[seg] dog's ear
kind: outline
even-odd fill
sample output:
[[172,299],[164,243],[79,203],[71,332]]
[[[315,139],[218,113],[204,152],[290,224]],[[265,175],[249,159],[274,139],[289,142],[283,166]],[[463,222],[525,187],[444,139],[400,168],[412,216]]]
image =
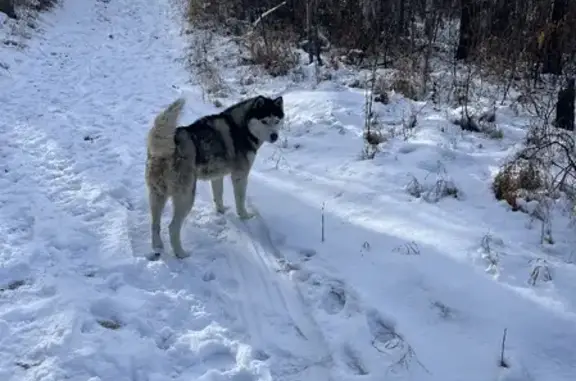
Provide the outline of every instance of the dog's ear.
[[265,98],[261,96],[258,96],[254,101],[254,102],[253,106],[258,108],[259,107],[263,107],[265,103]]
[[283,99],[281,95],[273,100],[274,105],[280,108],[283,108]]

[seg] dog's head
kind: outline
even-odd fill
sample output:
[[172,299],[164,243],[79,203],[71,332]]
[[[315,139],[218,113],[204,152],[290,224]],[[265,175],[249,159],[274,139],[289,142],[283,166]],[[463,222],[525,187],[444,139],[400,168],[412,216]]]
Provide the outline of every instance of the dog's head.
[[282,126],[284,120],[283,99],[281,96],[274,99],[263,96],[257,96],[250,107],[248,115],[248,127],[250,131],[258,140],[262,142],[266,141],[272,143],[276,142],[279,136],[279,131]]

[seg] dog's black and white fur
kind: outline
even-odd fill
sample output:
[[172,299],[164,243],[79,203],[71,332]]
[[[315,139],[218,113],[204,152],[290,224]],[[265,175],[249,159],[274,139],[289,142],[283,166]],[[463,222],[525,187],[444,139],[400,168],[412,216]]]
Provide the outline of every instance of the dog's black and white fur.
[[216,211],[223,214],[226,209],[223,203],[223,176],[231,175],[237,213],[242,220],[254,216],[246,210],[245,202],[248,176],[258,150],[264,142],[274,143],[278,138],[279,130],[284,119],[283,97],[273,99],[262,96],[257,96],[238,103],[217,114],[205,116],[187,126],[177,126],[179,116],[185,103],[183,98],[177,99],[156,117],[153,126],[148,134],[146,171],[145,176],[149,194],[151,221],[152,248],[156,257],[163,251],[163,243],[160,234],[161,215],[168,198],[172,199],[174,213],[168,229],[172,248],[176,257],[183,258],[190,255],[182,248],[180,234],[183,223],[192,208],[195,198],[197,180],[210,180]]

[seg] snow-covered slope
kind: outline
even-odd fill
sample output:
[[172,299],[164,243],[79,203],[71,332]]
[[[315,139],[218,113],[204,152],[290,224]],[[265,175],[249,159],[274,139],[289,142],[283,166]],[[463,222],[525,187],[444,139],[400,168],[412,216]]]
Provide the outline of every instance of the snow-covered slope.
[[[507,107],[497,111],[505,139],[492,141],[473,134],[460,134],[443,113],[425,105],[410,139],[392,138],[374,160],[357,160],[362,146],[363,93],[324,81],[315,91],[304,86],[284,92],[288,120],[284,143],[262,149],[249,185],[249,199],[261,216],[242,224],[233,214],[215,216],[207,183],[200,185],[198,201],[183,231],[184,243],[193,256],[182,261],[169,257],[153,263],[145,259],[149,243],[146,191],[143,180],[146,132],[154,115],[182,92],[188,99],[184,122],[216,110],[202,101],[200,90],[191,84],[183,64],[184,42],[179,34],[180,22],[168,2],[138,0],[70,1],[44,18],[44,32],[36,34],[24,51],[1,47],[1,61],[9,67],[0,77],[0,379],[14,381],[315,380],[423,380],[454,381],[523,380],[568,381],[576,378],[576,267],[569,263],[575,239],[566,218],[558,215],[554,224],[555,244],[541,248],[539,225],[493,201],[489,188],[492,173],[524,130],[525,120],[513,118]],[[411,105],[396,95],[388,105],[377,105],[384,123],[398,125]],[[553,275],[551,282],[527,284],[535,261],[544,259]],[[449,181],[459,189],[458,197],[434,200],[434,185]],[[505,356],[506,367],[499,367],[503,329],[507,329]],[[279,93],[278,80],[261,87],[262,91]],[[234,203],[227,185],[225,200]],[[323,218],[326,240],[320,241]]]

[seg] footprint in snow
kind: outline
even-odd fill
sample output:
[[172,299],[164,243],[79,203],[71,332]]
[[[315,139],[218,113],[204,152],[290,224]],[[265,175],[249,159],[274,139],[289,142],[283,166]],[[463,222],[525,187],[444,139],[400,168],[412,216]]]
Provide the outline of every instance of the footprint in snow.
[[334,315],[340,313],[344,308],[346,304],[347,300],[347,293],[343,283],[339,281],[332,281],[331,284],[328,284],[328,289],[324,293],[320,302],[320,306],[324,311],[330,315]]
[[252,352],[252,357],[257,360],[261,361],[265,361],[269,359],[270,357],[270,355],[266,352],[264,350],[258,349],[254,349],[253,347]]
[[308,248],[303,248],[299,250],[299,253],[301,257],[303,262],[309,261],[311,258],[317,254],[316,250]]
[[[94,317],[96,322],[102,327],[106,329],[113,330],[118,330],[124,325],[121,320],[117,312],[120,310],[120,306],[112,300],[107,298],[103,298],[92,303],[90,311]],[[92,328],[90,324],[87,324],[86,327],[88,331]]]
[[11,291],[15,291],[24,286],[31,283],[31,268],[27,265],[19,264],[15,266],[6,266],[0,268],[0,292]]
[[404,154],[408,154],[413,152],[420,148],[419,145],[411,143],[405,143],[399,148],[398,152]]
[[174,340],[174,332],[171,328],[167,327],[163,327],[160,331],[155,338],[155,342],[157,347],[162,350],[167,350],[173,344]]
[[368,328],[373,338],[372,343],[373,347],[380,352],[385,353],[391,351],[398,350],[403,351],[406,345],[403,339],[396,331],[396,325],[393,320],[384,318],[380,313],[375,310],[371,310],[366,313],[366,319]]
[[361,359],[359,355],[353,349],[349,344],[345,344],[342,350],[343,361],[352,373],[356,375],[365,375],[369,374],[369,373]]
[[207,271],[202,277],[203,281],[208,282],[212,281],[216,278],[215,274],[211,271]]
[[16,290],[21,287],[27,284],[26,283],[24,280],[16,280],[14,281],[9,282],[4,286],[0,286],[0,292],[7,291],[12,291]]

